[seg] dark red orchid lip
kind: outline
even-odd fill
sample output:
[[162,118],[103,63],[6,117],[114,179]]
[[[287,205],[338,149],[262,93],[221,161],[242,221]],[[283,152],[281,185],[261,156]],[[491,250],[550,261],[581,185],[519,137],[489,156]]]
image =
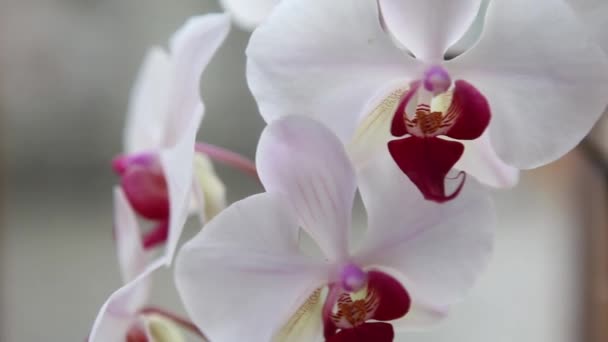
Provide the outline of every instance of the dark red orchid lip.
[[475,87],[463,80],[457,80],[455,85],[450,106],[445,113],[433,113],[428,105],[420,105],[415,118],[409,118],[406,113],[406,108],[420,88],[420,82],[413,82],[410,90],[405,94],[398,107],[393,118],[391,128],[391,134],[399,139],[393,140],[388,143],[388,149],[393,159],[399,167],[417,187],[426,199],[440,203],[454,199],[460,192],[466,180],[466,174],[461,171],[455,179],[459,182],[450,194],[446,194],[446,177],[464,153],[464,145],[457,141],[446,140],[438,137],[442,135],[457,140],[474,140],[481,136],[488,126],[490,121],[491,115],[489,104],[485,98]]
[[[393,327],[388,322],[405,316],[409,312],[411,305],[411,299],[409,294],[399,281],[387,274],[376,270],[367,271],[367,281],[366,298],[353,300],[348,292],[343,289],[338,285],[332,285],[323,309],[324,315],[324,335],[327,342],[347,342],[370,341],[390,342],[394,339]],[[336,306],[338,311],[333,311]]]

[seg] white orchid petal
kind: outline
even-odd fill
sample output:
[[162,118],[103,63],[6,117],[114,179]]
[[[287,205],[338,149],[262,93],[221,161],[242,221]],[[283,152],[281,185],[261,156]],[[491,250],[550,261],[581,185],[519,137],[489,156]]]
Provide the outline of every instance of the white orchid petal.
[[465,151],[460,160],[455,164],[454,168],[464,171],[474,177],[482,183],[490,186],[500,188],[511,187],[517,184],[519,180],[519,169],[518,169],[507,164],[499,158],[491,144],[488,131],[478,139],[471,141],[460,141],[465,147]]
[[420,59],[431,62],[438,62],[443,60],[444,54],[450,46],[457,42],[468,30],[479,12],[481,0],[377,0],[381,8],[382,16],[389,31],[394,35],[396,39]]
[[230,29],[230,20],[228,15],[222,14],[210,14],[191,18],[172,36],[170,43],[171,60],[174,66],[174,72],[171,84],[170,97],[168,107],[169,115],[167,119],[164,139],[165,147],[175,144],[190,121],[194,111],[204,109],[200,94],[200,79],[203,71],[219,47],[225,39]]
[[418,190],[394,164],[390,157],[382,154],[378,159],[360,172],[360,192],[368,214],[369,227],[360,249],[357,254],[364,264],[384,266],[398,271],[408,280],[403,282],[407,290],[411,292],[413,301],[425,303],[433,308],[446,306],[460,299],[472,285],[489,258],[493,239],[494,211],[486,190],[473,179],[469,178],[462,191],[456,199],[442,204],[424,200]]
[[177,256],[175,276],[177,288],[186,309],[193,320],[211,341],[240,342],[245,338],[250,341],[270,341],[282,328],[290,318],[315,290],[327,282],[327,267],[301,254],[298,244],[298,224],[289,207],[273,194],[265,193],[249,197],[230,206],[208,223],[200,233],[184,245]]
[[605,29],[608,27],[608,3],[604,0],[570,0],[568,1],[579,15],[585,26],[594,34],[600,45],[604,50],[604,51],[608,53],[608,30]]
[[449,62],[450,69],[456,76],[473,84],[488,100],[492,110],[492,120],[490,124],[491,139],[498,156],[507,163],[518,168],[532,168],[543,165],[560,157],[575,146],[590,130],[604,110],[608,101],[608,60],[602,51],[585,32],[569,7],[560,0],[536,0],[532,6],[528,0],[495,0],[490,3],[486,19],[485,29],[480,40],[476,46],[463,55]]
[[226,11],[230,12],[235,22],[242,28],[248,30],[252,30],[262,23],[271,12],[274,7],[278,4],[280,0],[220,0],[220,2]]
[[249,86],[258,103],[261,114],[267,122],[286,115],[298,115],[314,117],[332,129],[344,143],[349,142],[361,113],[369,112],[368,103],[389,84],[397,82],[406,83],[418,75],[418,65],[415,60],[396,47],[380,26],[376,1],[364,0],[293,0],[281,2],[266,21],[253,34],[247,49],[247,75]]
[[127,333],[133,324],[137,322],[139,309],[142,309],[148,298],[150,283],[150,277],[152,273],[165,264],[165,258],[161,257],[148,265],[145,270],[134,279],[111,294],[101,308],[93,325],[88,341],[93,342],[124,341]]
[[114,192],[114,227],[118,258],[123,281],[124,283],[128,283],[141,273],[147,266],[148,257],[143,248],[141,236],[141,231],[134,212],[129,203],[124,193],[120,187],[115,187]]
[[266,191],[282,193],[292,206],[303,228],[308,232],[321,248],[327,257],[334,260],[347,256],[353,202],[356,189],[356,181],[354,171],[342,144],[330,130],[317,121],[308,118],[293,116],[274,121],[267,126],[260,138],[256,155],[256,162],[259,176]]
[[162,150],[160,154],[160,160],[167,185],[169,196],[169,231],[165,251],[167,266],[171,263],[174,254],[185,223],[189,212],[194,181],[194,146],[198,129],[203,116],[202,112],[202,108],[195,109],[178,143],[171,148]]
[[125,132],[125,153],[132,153],[155,149],[160,147],[163,139],[163,128],[166,120],[169,95],[169,89],[172,72],[172,65],[166,52],[159,47],[155,47],[148,52],[142,65],[131,93]]

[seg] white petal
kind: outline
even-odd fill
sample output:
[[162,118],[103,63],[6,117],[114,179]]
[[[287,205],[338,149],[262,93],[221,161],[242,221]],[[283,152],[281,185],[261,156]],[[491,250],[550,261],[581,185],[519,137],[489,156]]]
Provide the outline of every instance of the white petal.
[[381,156],[378,160],[360,173],[360,192],[368,213],[369,227],[357,256],[363,264],[380,266],[395,270],[405,277],[404,286],[412,295],[412,301],[425,304],[431,309],[442,308],[462,298],[471,287],[489,258],[493,240],[494,212],[491,200],[483,187],[470,178],[457,198],[449,202],[441,204],[424,200],[413,184],[402,174],[389,157]]
[[127,333],[132,324],[137,322],[139,309],[142,309],[148,298],[150,283],[150,275],[164,264],[163,257],[149,264],[147,268],[137,277],[114,292],[110,296],[100,309],[92,328],[88,341],[93,342],[124,341]]
[[169,112],[164,140],[166,145],[172,145],[177,141],[191,119],[193,112],[204,108],[200,94],[200,79],[203,71],[228,34],[230,27],[230,20],[228,16],[223,14],[209,14],[204,16],[192,17],[175,33],[170,42],[171,59],[174,66],[174,72],[170,89]]
[[190,120],[185,127],[185,130],[178,143],[171,148],[162,150],[160,154],[160,159],[167,185],[169,196],[170,211],[169,220],[169,233],[165,250],[166,262],[168,266],[171,262],[189,212],[191,198],[194,181],[193,182],[194,147],[196,136],[202,117],[202,108],[200,108],[194,110]]
[[419,73],[417,62],[395,46],[380,26],[376,1],[364,0],[293,0],[280,2],[266,22],[253,33],[248,49],[247,75],[249,86],[258,103],[261,114],[267,122],[285,115],[311,116],[328,125],[344,142],[348,142],[355,129],[358,118],[369,111],[365,106],[379,93],[389,93],[397,83],[405,84]]
[[242,28],[248,30],[252,30],[265,20],[267,16],[271,13],[272,9],[278,4],[280,0],[220,0],[220,2],[226,11],[230,12],[235,22]]
[[608,53],[608,30],[605,28],[608,28],[608,3],[604,0],[570,0],[568,1],[580,16],[585,26],[593,33],[604,51]]
[[211,341],[235,342],[248,341],[269,341],[277,334],[290,318],[315,290],[327,282],[327,270],[325,264],[319,264],[301,254],[298,244],[298,227],[296,219],[280,198],[266,193],[253,196],[235,203],[223,211],[206,225],[204,229],[181,249],[177,258],[175,275],[177,288],[186,309],[192,319]]
[[257,170],[261,181],[267,191],[282,193],[289,201],[297,215],[302,228],[308,232],[321,248],[327,257],[334,260],[346,257],[348,253],[348,244],[351,225],[352,208],[356,189],[356,182],[354,171],[343,146],[335,135],[323,125],[311,119],[293,116],[271,122],[261,134],[256,155]]
[[125,132],[125,153],[131,153],[160,148],[163,138],[167,112],[170,82],[172,73],[172,65],[165,51],[155,46],[148,52],[141,67],[136,81],[131,93]]
[[118,259],[122,275],[123,282],[126,283],[132,280],[142,272],[146,267],[148,259],[142,244],[141,231],[134,212],[129,203],[124,193],[120,187],[115,187],[114,192],[114,228],[117,247]]
[[532,6],[528,0],[497,0],[491,2],[487,14],[485,30],[479,43],[465,54],[451,61],[449,65],[455,76],[467,80],[480,90],[488,99],[493,115],[490,127],[492,143],[499,157],[507,163],[520,168],[534,168],[557,159],[574,147],[588,132],[604,110],[608,101],[608,62],[602,50],[586,35],[568,6],[560,0],[536,0]]
[[488,131],[478,139],[471,141],[460,141],[465,147],[465,152],[459,161],[455,164],[454,168],[465,171],[482,183],[494,187],[502,188],[515,186],[519,179],[519,169],[513,167],[508,165],[499,158],[491,144]]
[[470,27],[479,11],[482,0],[379,0],[382,16],[388,29],[398,41],[410,50],[417,58],[431,62],[440,62],[448,48],[459,40]]

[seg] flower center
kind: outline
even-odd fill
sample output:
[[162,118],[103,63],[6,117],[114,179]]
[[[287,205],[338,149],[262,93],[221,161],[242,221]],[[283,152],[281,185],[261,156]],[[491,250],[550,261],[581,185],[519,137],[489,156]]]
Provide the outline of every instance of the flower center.
[[367,274],[361,268],[354,264],[348,264],[344,266],[341,272],[341,282],[342,288],[346,291],[351,292],[355,292],[361,290],[365,285],[367,281]]
[[372,318],[380,303],[380,299],[374,290],[369,290],[366,294],[365,298],[353,300],[352,294],[343,293],[337,301],[337,310],[331,317],[332,320],[337,328],[346,329],[356,327],[363,324],[368,320]]
[[452,83],[451,77],[446,69],[439,65],[436,65],[431,67],[426,70],[423,76],[423,84],[425,89],[430,92],[435,96],[439,94],[447,91],[450,87]]

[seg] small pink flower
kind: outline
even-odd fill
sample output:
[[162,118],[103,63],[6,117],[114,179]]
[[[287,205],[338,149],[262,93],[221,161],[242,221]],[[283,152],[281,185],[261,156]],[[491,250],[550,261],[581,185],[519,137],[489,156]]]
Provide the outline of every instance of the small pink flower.
[[[440,205],[424,200],[408,180],[402,178],[397,187],[384,181],[388,177],[393,177],[400,171],[393,167],[365,169],[359,190],[368,213],[368,227],[360,243],[353,247],[351,226],[352,208],[357,187],[355,171],[340,141],[322,124],[308,118],[288,117],[270,123],[261,135],[256,162],[260,178],[267,192],[249,197],[230,206],[208,223],[204,229],[181,249],[176,260],[176,284],[183,302],[193,321],[213,341],[231,342],[242,341],[317,341],[324,337],[326,341],[392,341],[395,329],[431,322],[445,315],[449,306],[462,298],[474,282],[489,257],[492,244],[493,211],[490,200],[481,186],[472,182],[455,201]],[[300,244],[303,232],[310,236],[322,254],[322,258],[303,251]]]

